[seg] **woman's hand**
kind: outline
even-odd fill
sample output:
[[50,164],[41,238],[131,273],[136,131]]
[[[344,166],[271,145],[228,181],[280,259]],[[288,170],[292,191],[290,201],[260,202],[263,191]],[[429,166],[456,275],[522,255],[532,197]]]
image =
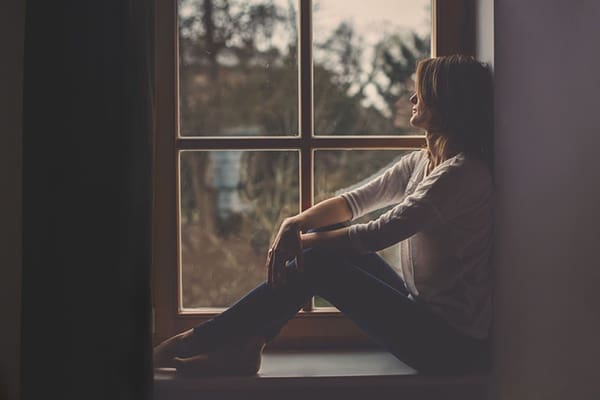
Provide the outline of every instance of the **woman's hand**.
[[267,254],[267,284],[273,287],[277,287],[286,282],[289,270],[286,266],[286,262],[292,258],[296,258],[296,267],[297,271],[302,271],[302,256],[301,231],[299,222],[293,218],[286,218],[283,222],[275,239]]
[[270,248],[267,257],[267,283],[272,286],[277,286],[285,281],[290,270],[285,263],[294,257],[296,261],[296,271],[302,271],[302,244],[304,240],[304,247],[312,247],[319,243],[326,242],[334,246],[348,247],[347,231],[341,230],[332,236],[332,233],[327,235],[312,233],[304,234],[301,238],[301,231],[310,228],[318,228],[352,220],[352,212],[346,200],[339,195],[315,205],[295,216],[284,220],[277,235]]

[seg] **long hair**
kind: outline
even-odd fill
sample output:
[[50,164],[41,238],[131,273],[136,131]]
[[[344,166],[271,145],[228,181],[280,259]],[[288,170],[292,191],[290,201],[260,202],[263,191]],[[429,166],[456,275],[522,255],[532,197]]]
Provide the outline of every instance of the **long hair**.
[[493,86],[491,73],[488,67],[477,60],[473,57],[460,55],[453,55],[427,59],[420,61],[416,70],[417,95],[431,111],[433,116],[433,125],[448,137],[442,137],[441,149],[449,141],[460,148],[468,155],[483,160],[492,170],[493,162]]

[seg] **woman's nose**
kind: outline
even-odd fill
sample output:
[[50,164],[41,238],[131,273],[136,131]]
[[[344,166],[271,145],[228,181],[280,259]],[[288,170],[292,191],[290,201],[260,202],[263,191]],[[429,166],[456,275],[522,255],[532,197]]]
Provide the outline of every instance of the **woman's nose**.
[[409,100],[412,104],[417,104],[417,97],[416,93],[412,95]]

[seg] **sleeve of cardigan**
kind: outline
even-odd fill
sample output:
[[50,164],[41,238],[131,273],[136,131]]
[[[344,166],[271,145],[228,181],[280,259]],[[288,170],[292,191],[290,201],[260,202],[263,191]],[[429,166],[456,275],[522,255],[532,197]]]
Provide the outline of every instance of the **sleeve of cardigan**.
[[455,170],[438,171],[421,182],[414,192],[407,196],[397,205],[376,219],[363,224],[356,224],[351,226],[348,233],[352,246],[361,254],[377,251],[386,248],[403,240],[426,228],[432,223],[445,222],[459,211],[457,201],[460,190],[457,185],[460,172]]
[[421,156],[421,151],[416,151],[403,156],[398,162],[378,176],[358,188],[339,195],[346,200],[352,212],[352,219],[355,219],[372,211],[400,202],[404,196],[405,189],[411,176],[415,166]]

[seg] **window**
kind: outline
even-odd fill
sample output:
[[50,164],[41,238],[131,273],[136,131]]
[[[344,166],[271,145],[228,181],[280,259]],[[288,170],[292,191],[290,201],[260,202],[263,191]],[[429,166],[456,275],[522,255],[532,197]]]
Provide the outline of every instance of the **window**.
[[[472,0],[418,1],[340,0],[159,0],[157,12],[157,136],[155,140],[155,192],[153,213],[155,334],[156,341],[211,318],[265,278],[266,249],[281,220],[372,176],[406,152],[425,146],[424,137],[408,125],[409,98],[416,61],[431,54],[473,53]],[[323,299],[315,298],[285,327],[277,342],[281,344],[348,344],[365,342],[365,336],[347,319]],[[383,252],[392,265],[398,265],[396,248]]]

